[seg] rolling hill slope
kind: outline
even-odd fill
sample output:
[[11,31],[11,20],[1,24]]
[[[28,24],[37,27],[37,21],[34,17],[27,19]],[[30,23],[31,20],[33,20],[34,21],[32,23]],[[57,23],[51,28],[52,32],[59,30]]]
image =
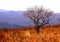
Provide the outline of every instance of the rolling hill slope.
[[[0,11],[0,22],[8,23],[9,24],[14,25],[12,24],[19,25],[20,27],[27,26],[32,26],[33,25],[30,20],[24,17],[23,14],[24,11]],[[52,22],[51,20],[49,24],[51,25],[54,24],[52,25],[59,24],[60,24],[60,21],[58,21],[58,17],[60,20],[60,13],[55,13],[54,15],[54,19],[53,17]],[[8,26],[8,25],[7,24],[7,26]]]

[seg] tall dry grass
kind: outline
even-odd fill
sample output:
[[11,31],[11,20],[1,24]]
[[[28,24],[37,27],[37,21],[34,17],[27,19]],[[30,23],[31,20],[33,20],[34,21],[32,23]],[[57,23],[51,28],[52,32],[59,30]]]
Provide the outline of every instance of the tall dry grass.
[[19,29],[4,29],[0,30],[0,42],[60,42],[60,25],[56,25],[58,26],[49,26],[41,27],[40,29],[40,33],[38,35],[36,32],[34,29],[35,28],[25,28],[21,29],[23,28]]

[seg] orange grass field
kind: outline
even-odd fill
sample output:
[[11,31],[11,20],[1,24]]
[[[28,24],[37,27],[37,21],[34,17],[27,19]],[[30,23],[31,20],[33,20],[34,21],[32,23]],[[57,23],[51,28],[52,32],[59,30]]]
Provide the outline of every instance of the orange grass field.
[[36,32],[34,29],[35,28],[26,28],[14,29],[0,29],[0,42],[60,42],[60,25],[55,25],[57,26],[49,26],[41,27],[40,29],[40,33],[38,35]]

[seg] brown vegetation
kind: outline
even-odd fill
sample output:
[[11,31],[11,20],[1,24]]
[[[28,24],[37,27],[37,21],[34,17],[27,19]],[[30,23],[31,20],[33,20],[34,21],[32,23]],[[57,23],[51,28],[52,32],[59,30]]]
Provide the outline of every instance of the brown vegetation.
[[38,35],[35,30],[33,29],[35,28],[25,28],[21,29],[23,28],[19,29],[3,29],[5,30],[1,29],[0,32],[0,42],[60,42],[60,25],[56,25],[58,26],[48,26],[42,27],[41,26],[40,31]]

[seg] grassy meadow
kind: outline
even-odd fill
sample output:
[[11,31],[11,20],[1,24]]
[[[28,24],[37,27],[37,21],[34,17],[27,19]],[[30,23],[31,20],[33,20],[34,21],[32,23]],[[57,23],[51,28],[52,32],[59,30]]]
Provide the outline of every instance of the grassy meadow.
[[40,28],[40,30],[39,34],[37,33],[36,33],[35,29],[31,27],[32,28],[25,28],[13,29],[0,29],[0,42],[60,42],[60,25],[57,25],[53,26],[45,26]]

